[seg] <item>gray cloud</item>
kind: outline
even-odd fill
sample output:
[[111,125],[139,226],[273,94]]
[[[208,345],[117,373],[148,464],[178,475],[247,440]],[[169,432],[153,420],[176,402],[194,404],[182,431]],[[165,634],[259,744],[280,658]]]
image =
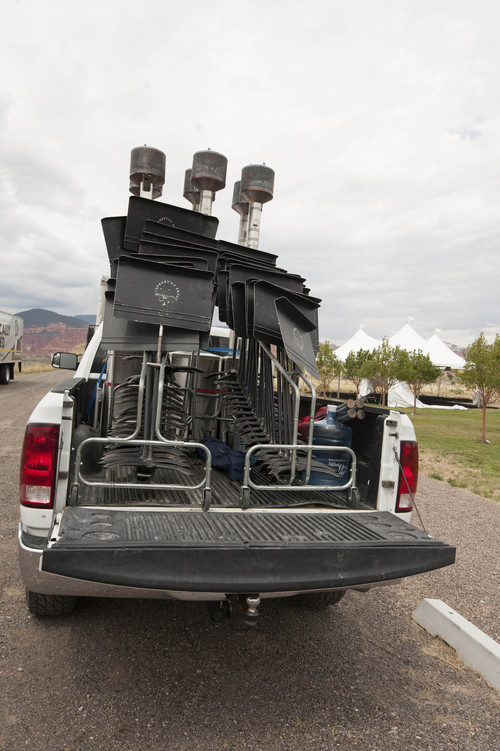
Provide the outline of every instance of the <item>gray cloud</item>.
[[276,170],[276,196],[263,212],[262,248],[279,254],[279,264],[306,276],[313,295],[322,297],[321,336],[341,344],[363,321],[367,332],[377,337],[394,333],[412,315],[418,332],[429,337],[438,326],[444,336],[464,344],[499,321],[498,268],[500,185],[500,105],[492,93],[499,89],[500,69],[497,36],[500,8],[493,0],[484,0],[476,11],[464,0],[433,3],[360,0],[357,4],[289,1],[286,8],[259,0],[249,6],[224,0],[189,8],[184,2],[74,2],[26,0],[22,3],[7,1],[0,37],[0,54],[8,74],[0,100],[0,225],[2,229],[0,308],[48,307],[68,314],[94,311],[100,275],[108,269],[100,218],[126,213],[130,149],[145,142],[167,153],[167,177],[163,200],[182,205],[183,174],[196,150],[211,147],[229,156],[228,188],[217,197],[213,212],[220,217],[220,236],[235,241],[239,219],[230,208],[232,186],[245,164],[264,161]]
[[45,158],[41,154],[9,151],[3,153],[0,148],[1,169],[3,188],[2,192],[13,196],[20,205],[25,204],[42,209],[46,209],[63,213],[73,213],[78,211],[80,205],[84,198],[84,191],[78,184],[72,172],[56,162]]

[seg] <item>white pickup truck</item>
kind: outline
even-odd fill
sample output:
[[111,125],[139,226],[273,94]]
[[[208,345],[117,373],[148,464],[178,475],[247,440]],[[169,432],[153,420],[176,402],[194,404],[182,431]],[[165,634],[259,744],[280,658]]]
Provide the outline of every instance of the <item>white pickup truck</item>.
[[[410,524],[418,471],[418,452],[414,429],[406,414],[369,405],[346,416],[353,432],[351,446],[318,446],[314,439],[314,419],[319,403],[305,367],[317,342],[309,311],[319,306],[307,291],[287,290],[287,272],[275,268],[275,257],[251,247],[214,240],[213,217],[150,200],[159,186],[148,174],[141,183],[140,195],[130,199],[128,215],[103,221],[111,275],[105,287],[104,316],[79,363],[75,355],[57,353],[53,364],[75,370],[74,376],[56,386],[41,400],[28,421],[21,462],[19,546],[20,566],[30,611],[38,616],[70,613],[79,597],[158,598],[207,601],[214,619],[241,608],[250,624],[256,620],[261,599],[293,596],[298,604],[317,606],[337,602],[348,589],[364,590],[454,563],[455,549]],[[311,485],[313,473],[326,465],[319,455],[340,452],[349,457],[348,479]],[[215,302],[220,319],[229,324],[230,340],[208,339]],[[258,318],[271,292],[279,301]],[[291,342],[286,316],[296,316]],[[309,415],[309,428],[300,433],[299,421]],[[140,183],[131,169],[131,185]]]

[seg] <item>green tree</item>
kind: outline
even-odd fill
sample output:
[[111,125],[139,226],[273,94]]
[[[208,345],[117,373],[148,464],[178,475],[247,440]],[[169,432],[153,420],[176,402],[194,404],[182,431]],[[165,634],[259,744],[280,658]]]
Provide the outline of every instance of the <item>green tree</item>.
[[371,352],[367,350],[361,349],[356,352],[350,352],[348,356],[346,357],[343,368],[343,375],[355,385],[356,393],[356,397],[358,397],[361,383],[365,377],[365,366],[371,357]]
[[401,363],[400,380],[406,382],[414,397],[413,414],[416,415],[416,402],[422,387],[427,384],[435,381],[441,373],[440,368],[434,365],[429,356],[425,354],[420,350],[415,350],[411,352],[403,351],[401,356],[400,365]]
[[323,397],[325,397],[327,389],[333,377],[340,374],[342,370],[342,363],[337,357],[332,349],[329,341],[324,342],[319,344],[319,349],[316,361],[320,378],[319,382]]
[[387,338],[384,338],[381,345],[372,351],[370,359],[367,360],[364,367],[364,377],[371,381],[375,388],[382,396],[381,402],[382,406],[386,405],[388,391],[397,381],[401,380],[401,374],[404,357],[404,352],[399,346],[391,347]]
[[482,443],[490,443],[486,439],[486,407],[500,397],[500,336],[497,334],[493,343],[489,345],[482,331],[480,335],[465,351],[466,366],[463,371],[458,374],[458,378],[464,385],[478,394],[482,408]]

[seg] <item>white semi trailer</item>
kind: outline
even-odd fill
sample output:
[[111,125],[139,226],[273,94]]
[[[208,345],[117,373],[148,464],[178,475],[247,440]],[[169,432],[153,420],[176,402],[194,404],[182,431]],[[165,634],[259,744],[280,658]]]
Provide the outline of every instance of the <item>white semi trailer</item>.
[[6,312],[0,311],[0,384],[5,385],[9,383],[14,377],[15,365],[17,363],[19,372],[21,369],[23,329],[24,325],[23,319]]

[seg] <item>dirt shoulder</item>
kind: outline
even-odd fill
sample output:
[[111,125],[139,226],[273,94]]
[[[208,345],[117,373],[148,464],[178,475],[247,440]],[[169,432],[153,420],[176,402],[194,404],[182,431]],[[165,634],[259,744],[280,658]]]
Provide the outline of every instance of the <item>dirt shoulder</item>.
[[[413,609],[425,596],[441,599],[494,639],[500,642],[500,503],[476,495],[425,476],[419,477],[419,491],[417,495],[417,503],[428,533],[457,547],[456,563],[450,567],[408,579],[401,591],[409,609]],[[415,513],[412,521],[418,523]]]

